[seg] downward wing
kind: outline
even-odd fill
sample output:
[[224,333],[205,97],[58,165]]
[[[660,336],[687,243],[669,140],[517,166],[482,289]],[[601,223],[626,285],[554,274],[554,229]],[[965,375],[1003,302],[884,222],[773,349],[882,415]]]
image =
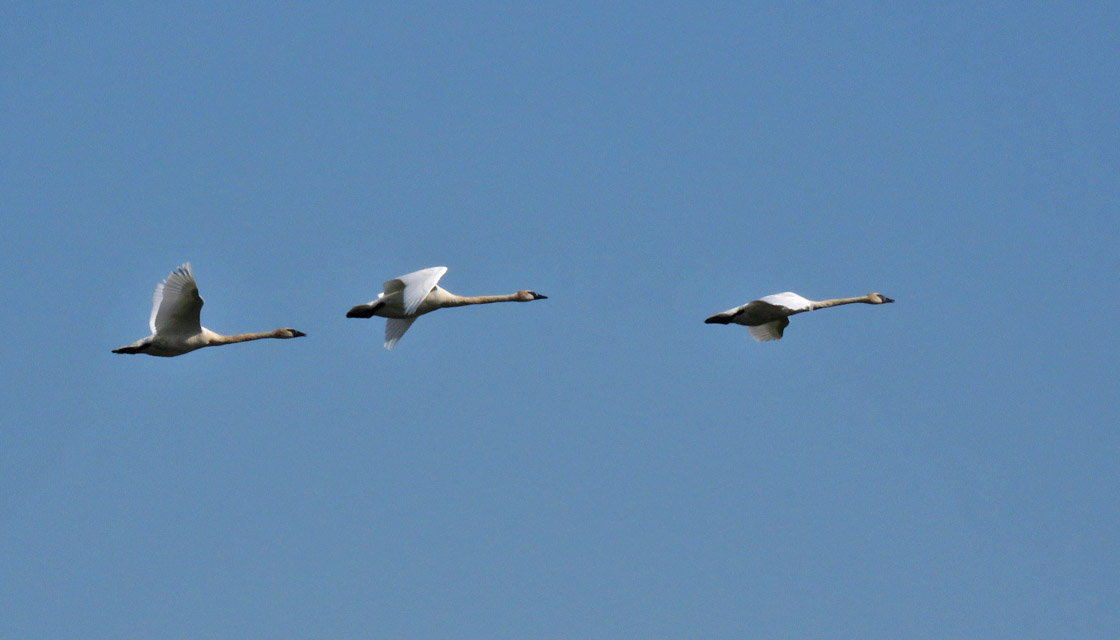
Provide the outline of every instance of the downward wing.
[[402,300],[405,314],[410,315],[414,314],[422,302],[437,284],[440,279],[447,271],[447,267],[433,267],[411,273],[385,282],[383,286],[384,295],[388,296],[393,293],[402,292]]
[[748,326],[748,330],[750,334],[756,341],[761,342],[781,339],[785,328],[790,322],[788,318],[784,317],[759,326]]
[[153,297],[153,306],[150,319],[150,328],[153,333],[182,333],[193,334],[201,331],[200,320],[200,312],[204,302],[199,294],[189,261],[176,269],[162,282],[156,287]]
[[385,341],[384,345],[387,350],[392,350],[396,343],[398,342],[415,320],[415,318],[399,319],[393,318],[389,318],[386,323],[385,332]]

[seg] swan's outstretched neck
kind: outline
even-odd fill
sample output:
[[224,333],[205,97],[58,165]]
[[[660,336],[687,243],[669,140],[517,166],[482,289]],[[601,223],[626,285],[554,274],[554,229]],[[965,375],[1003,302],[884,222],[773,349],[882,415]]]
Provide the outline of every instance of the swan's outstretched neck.
[[813,310],[854,303],[865,303],[869,302],[866,296],[862,296],[860,297],[845,298],[822,300],[824,301],[813,301],[811,309]]
[[820,301],[812,301],[811,311],[813,310],[854,303],[876,304],[891,303],[895,300],[877,293],[872,293],[863,296],[847,298],[831,299]]
[[548,297],[528,290],[523,290],[512,294],[483,296],[461,296],[447,292],[444,302],[439,306],[446,307],[453,307],[469,305],[516,301],[517,302],[524,302],[542,299],[546,299]]
[[207,346],[218,346],[268,338],[284,339],[307,336],[305,333],[289,328],[283,328],[272,331],[255,333],[249,333],[226,336],[215,334],[207,341]]
[[447,302],[446,306],[451,307],[502,302],[517,301],[516,294],[483,296],[459,296],[453,294]]

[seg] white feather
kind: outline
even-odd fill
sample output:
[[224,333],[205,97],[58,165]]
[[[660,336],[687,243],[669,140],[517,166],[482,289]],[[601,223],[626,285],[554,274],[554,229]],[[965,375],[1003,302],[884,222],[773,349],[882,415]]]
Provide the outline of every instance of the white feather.
[[443,266],[424,269],[404,275],[384,283],[383,288],[385,297],[398,292],[403,292],[403,309],[405,315],[413,315],[427,296],[436,286],[444,274],[449,270]]
[[793,292],[785,292],[766,296],[759,300],[775,305],[785,307],[794,311],[806,311],[811,310],[813,302]]
[[756,341],[761,342],[773,340],[777,340],[782,338],[782,330],[781,321],[777,320],[763,325],[747,327],[750,334]]
[[386,320],[385,333],[385,340],[384,347],[388,350],[392,350],[395,345],[403,336],[416,319],[415,317],[401,319],[397,318],[389,318]]
[[196,334],[200,332],[200,313],[204,302],[199,294],[189,261],[173,271],[164,281],[157,285],[153,297],[153,307],[150,319],[150,328],[153,333],[170,334]]

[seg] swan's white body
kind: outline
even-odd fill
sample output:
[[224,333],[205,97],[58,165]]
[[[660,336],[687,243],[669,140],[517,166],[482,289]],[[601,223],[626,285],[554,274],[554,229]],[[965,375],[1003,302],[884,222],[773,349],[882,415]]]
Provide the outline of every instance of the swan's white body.
[[853,303],[878,304],[891,303],[895,301],[875,292],[859,297],[813,301],[792,292],[786,292],[766,296],[707,318],[704,323],[728,324],[733,323],[747,326],[749,333],[758,342],[781,339],[785,329],[789,322],[789,316],[818,309]]
[[190,263],[185,263],[174,271],[155,288],[149,324],[151,335],[125,347],[113,350],[113,353],[133,354],[140,353],[163,357],[174,357],[206,346],[216,346],[264,338],[289,338],[305,336],[302,332],[287,328],[269,332],[223,336],[200,325],[200,313],[204,302],[199,294]]
[[453,294],[438,286],[439,281],[448,269],[441,266],[416,271],[385,282],[382,291],[374,301],[352,307],[346,317],[367,318],[375,316],[387,318],[385,330],[385,348],[391,350],[418,317],[439,309],[464,305],[514,301],[522,302],[548,298],[532,291],[524,290],[509,295],[466,297]]

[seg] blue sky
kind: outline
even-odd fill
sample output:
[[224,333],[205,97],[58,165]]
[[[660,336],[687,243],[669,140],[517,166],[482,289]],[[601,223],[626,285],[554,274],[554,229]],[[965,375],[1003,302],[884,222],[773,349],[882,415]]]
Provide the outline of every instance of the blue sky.
[[[610,638],[629,637],[780,638],[1109,637],[1120,631],[1120,441],[1116,395],[1120,211],[1120,12],[1114,4],[839,3],[778,6],[734,3],[384,4],[340,2],[155,5],[8,3],[0,29],[3,332],[0,458],[0,636],[16,638]],[[153,286],[189,259],[206,302],[202,324],[225,334],[293,326],[309,337],[208,349],[171,359],[109,354],[145,335]],[[373,298],[385,279],[437,264],[450,267],[441,284],[457,294],[541,291],[548,301],[441,311],[418,321],[392,353],[381,348],[383,321],[345,319],[349,306]],[[899,302],[883,307],[852,306],[795,317],[782,342],[755,344],[743,327],[704,326],[705,316],[786,289],[817,299],[881,291]]]

